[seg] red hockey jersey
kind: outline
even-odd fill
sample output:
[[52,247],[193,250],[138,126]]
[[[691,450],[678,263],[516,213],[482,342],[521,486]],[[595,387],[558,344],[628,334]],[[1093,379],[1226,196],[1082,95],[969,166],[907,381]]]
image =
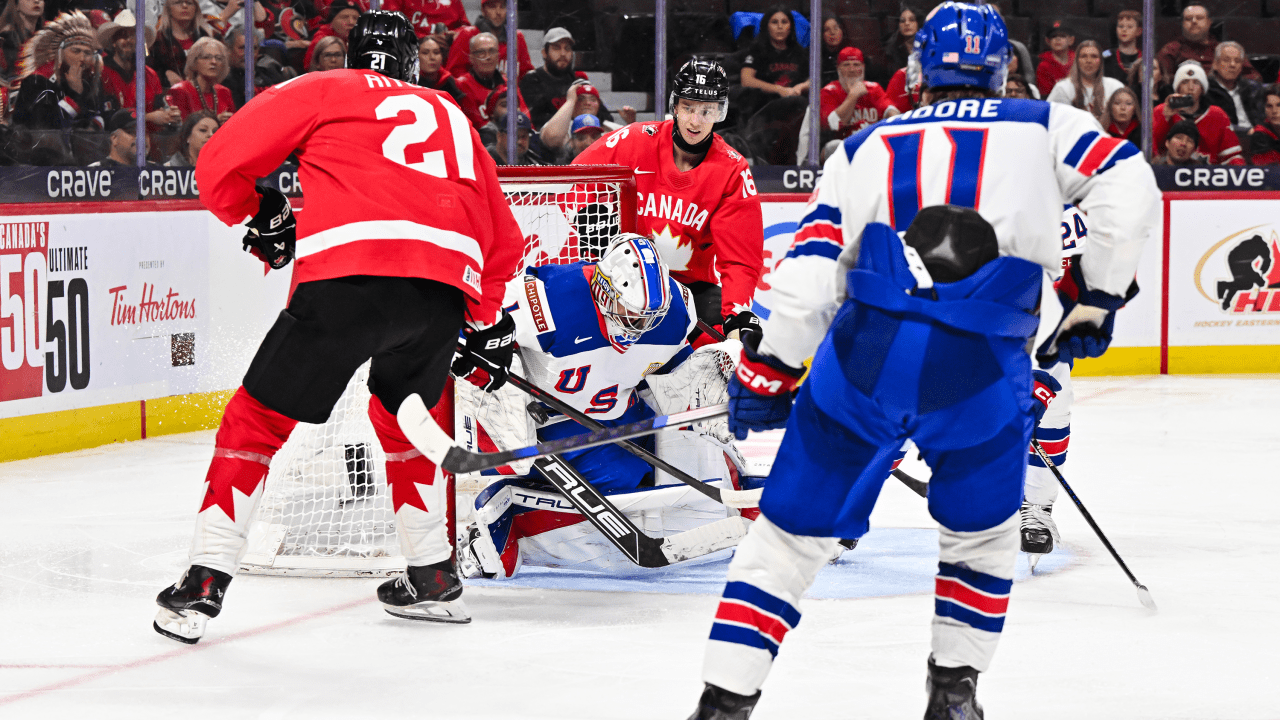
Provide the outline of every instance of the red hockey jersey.
[[763,264],[763,223],[760,201],[747,161],[716,134],[706,158],[694,170],[678,172],[673,157],[672,119],[661,122],[634,123],[607,135],[574,158],[573,164],[620,164],[634,169],[638,192],[638,232],[653,238],[664,261],[670,266],[671,276],[684,283],[707,282],[722,285],[722,313],[726,315],[749,309]]
[[504,286],[515,274],[524,240],[499,185],[494,164],[457,104],[440,92],[388,78],[370,70],[343,69],[305,75],[265,90],[222,126],[200,154],[196,172],[202,202],[222,221],[231,226],[256,213],[259,205],[253,182],[277,168],[293,151],[298,151],[299,177],[306,203],[298,214],[295,283],[357,275],[429,278],[458,288],[468,296],[470,319],[490,324],[500,316]]
[[879,84],[869,81],[865,81],[866,92],[858,98],[854,107],[854,112],[848,122],[841,122],[836,110],[847,99],[849,93],[837,79],[822,88],[820,96],[820,116],[828,129],[837,133],[838,137],[844,138],[861,129],[882,119],[886,110],[894,105]]

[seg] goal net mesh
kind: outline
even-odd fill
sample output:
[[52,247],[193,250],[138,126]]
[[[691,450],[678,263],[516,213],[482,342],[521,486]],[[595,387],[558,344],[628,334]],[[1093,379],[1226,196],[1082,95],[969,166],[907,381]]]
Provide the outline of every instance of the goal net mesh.
[[[404,568],[385,473],[385,457],[368,416],[368,362],[353,376],[326,423],[318,425],[300,423],[273,460],[249,535],[241,573],[341,577],[395,574]],[[505,195],[523,234],[525,246],[521,269],[530,265],[561,264],[596,260],[614,234],[634,229],[633,207],[634,189],[629,170],[617,167],[498,168]]]

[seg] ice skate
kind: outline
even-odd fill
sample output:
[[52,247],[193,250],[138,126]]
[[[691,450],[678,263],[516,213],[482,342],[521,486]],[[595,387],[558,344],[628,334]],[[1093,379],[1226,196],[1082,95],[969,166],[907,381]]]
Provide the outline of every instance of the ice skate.
[[207,621],[220,613],[224,596],[232,576],[217,570],[199,565],[192,565],[177,583],[164,589],[157,597],[157,603],[161,608],[153,623],[153,628],[162,635],[187,644],[196,644],[203,635]]
[[828,561],[829,564],[836,564],[839,560],[846,552],[851,551],[857,547],[859,539],[839,539],[833,551],[832,557]]
[[928,701],[924,720],[980,720],[984,717],[981,705],[976,700],[976,685],[979,672],[971,667],[945,668],[936,666],[931,656],[928,662],[928,674],[926,685]]
[[451,561],[447,560],[428,566],[412,566],[394,579],[383,583],[378,589],[377,595],[387,613],[400,618],[423,621],[453,623],[468,623],[472,620],[469,611],[460,599],[463,589],[460,579],[455,573]]
[[1059,534],[1051,514],[1053,505],[1037,505],[1024,502],[1021,508],[1021,550],[1028,554],[1031,568],[1033,573],[1042,555],[1052,552],[1056,542],[1060,541]]
[[760,690],[750,696],[740,695],[708,683],[700,699],[698,708],[688,720],[748,720],[761,695]]

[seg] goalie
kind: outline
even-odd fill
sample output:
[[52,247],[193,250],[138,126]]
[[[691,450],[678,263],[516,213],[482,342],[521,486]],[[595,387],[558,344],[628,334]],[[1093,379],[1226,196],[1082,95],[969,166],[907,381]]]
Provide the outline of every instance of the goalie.
[[[516,322],[517,362],[530,382],[605,426],[636,422],[663,413],[724,402],[733,356],[717,345],[693,352],[687,340],[697,321],[690,291],[672,278],[649,238],[625,232],[613,238],[598,262],[531,267],[507,289],[507,310]],[[463,576],[510,577],[525,563],[609,570],[627,565],[625,558],[604,539],[564,497],[523,463],[499,469],[501,475],[479,493],[474,503],[474,523],[459,533],[459,565]],[[639,519],[640,528],[649,535],[687,530],[727,516],[725,508],[684,485],[666,486],[664,474],[615,444],[566,453],[560,458],[623,511]],[[476,393],[460,382],[457,412],[459,436],[485,452],[586,433],[584,426],[544,406],[509,385],[492,394]],[[657,440],[656,452],[695,478],[734,482],[721,448],[687,433],[669,433]],[[700,430],[737,457],[724,420]],[[654,453],[654,437],[637,444]]]

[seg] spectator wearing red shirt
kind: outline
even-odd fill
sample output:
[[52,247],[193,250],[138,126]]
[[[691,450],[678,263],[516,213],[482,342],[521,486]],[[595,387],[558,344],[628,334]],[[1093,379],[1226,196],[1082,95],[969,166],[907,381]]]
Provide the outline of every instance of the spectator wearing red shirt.
[[[507,55],[506,39],[507,35],[506,26],[508,15],[507,0],[483,0],[480,15],[473,26],[466,26],[460,29],[451,46],[445,69],[456,77],[460,77],[467,69],[470,63],[469,55],[472,51],[471,44],[472,39],[481,33],[490,33],[498,40],[499,62],[505,62]],[[517,61],[518,67],[517,80],[534,69],[523,34],[517,31]]]
[[[1208,88],[1208,80],[1204,70],[1197,62],[1189,61],[1179,67],[1174,77],[1175,94],[1169,96],[1166,101],[1155,108],[1153,124],[1153,143],[1155,147],[1163,147],[1165,138],[1171,125],[1183,119],[1193,120],[1199,134],[1198,151],[1209,158],[1211,164],[1244,165],[1242,150],[1228,117],[1220,108],[1207,104],[1205,94]],[[1191,98],[1190,104],[1184,107],[1172,107],[1180,102],[1179,98]]]
[[1141,126],[1137,111],[1139,100],[1136,94],[1130,88],[1124,87],[1115,91],[1107,101],[1102,118],[1103,123],[1109,135],[1128,140],[1136,145],[1141,146]]
[[[380,10],[400,12],[409,20],[420,39],[432,34],[432,26],[437,23],[443,24],[449,31],[455,31],[470,25],[465,13],[462,0],[385,0],[381,5]],[[457,35],[451,32],[451,36]]]
[[1250,165],[1269,165],[1280,164],[1280,85],[1273,84],[1264,88],[1262,92],[1264,104],[1264,120],[1251,131],[1249,138],[1251,159]]
[[[493,118],[484,109],[491,93],[507,84],[506,79],[498,69],[500,50],[498,40],[490,33],[481,33],[472,37],[469,42],[471,47],[469,69],[463,74],[456,77],[458,88],[479,107],[486,122]],[[516,90],[521,112],[528,112],[523,96]]]
[[156,39],[150,49],[147,64],[155,70],[163,86],[170,87],[183,81],[183,74],[187,65],[187,53],[197,40],[207,37],[220,37],[199,13],[196,0],[166,0],[156,25]]
[[230,90],[219,84],[230,71],[226,48],[221,42],[212,38],[202,38],[193,45],[188,53],[185,71],[186,80],[173,86],[169,94],[173,105],[179,109],[183,120],[195,111],[204,110],[213,113],[221,125],[229,118],[235,108]]
[[[1209,14],[1205,7],[1198,5],[1188,5],[1182,12],[1182,36],[1164,45],[1156,54],[1156,59],[1159,63],[1164,77],[1170,77],[1186,60],[1193,60],[1205,67],[1212,66],[1218,41],[1209,34],[1211,23]],[[1240,76],[1249,80],[1261,81],[1261,75],[1251,64],[1246,56]]]
[[886,89],[886,94],[891,104],[901,112],[912,110],[919,95],[919,83],[917,78],[914,87],[909,90],[907,86],[907,68],[899,68],[892,76]]
[[1046,34],[1046,39],[1050,49],[1041,54],[1036,70],[1036,81],[1041,97],[1047,97],[1057,83],[1067,78],[1074,63],[1074,50],[1075,40],[1074,33],[1060,21],[1054,21]]
[[320,39],[331,36],[335,36],[341,39],[345,47],[350,31],[354,28],[362,13],[361,6],[354,0],[334,0],[328,7],[328,21],[315,32],[305,55],[303,63],[304,71],[310,71],[314,53]]
[[820,113],[824,130],[833,132],[835,137],[844,138],[859,130],[884,118],[899,113],[879,84],[865,80],[865,67],[863,53],[857,47],[846,47],[839,52],[837,68],[838,78],[822,88],[820,98]]
[[[116,109],[136,107],[135,67],[136,29],[136,19],[131,11],[126,8],[113,19],[98,28],[99,42],[107,53],[103,61],[102,82],[105,98]],[[182,120],[176,108],[165,107],[159,100],[164,92],[158,75],[151,67],[145,67],[144,107],[147,121],[154,129],[166,124],[176,124]],[[146,28],[146,38],[149,43],[154,41],[154,30]]]
[[418,46],[419,69],[418,80],[419,85],[441,91],[453,98],[472,125],[478,130],[485,125],[486,121],[475,101],[460,89],[454,77],[442,67],[443,61],[443,51],[439,42],[434,36],[428,35],[420,40]]

